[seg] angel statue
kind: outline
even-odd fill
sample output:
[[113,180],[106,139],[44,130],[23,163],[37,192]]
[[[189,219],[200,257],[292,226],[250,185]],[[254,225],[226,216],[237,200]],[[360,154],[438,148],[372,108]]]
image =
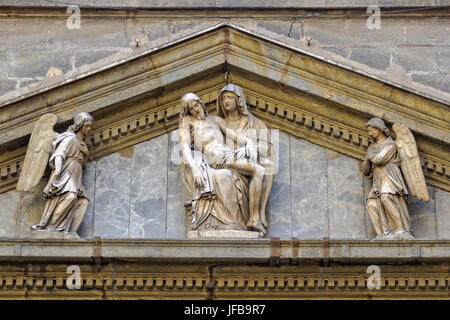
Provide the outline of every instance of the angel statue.
[[48,163],[52,171],[47,184],[43,190],[43,196],[47,199],[41,220],[38,224],[32,226],[32,230],[70,233],[75,235],[84,217],[88,204],[88,200],[84,195],[84,189],[82,185],[82,169],[86,166],[88,155],[88,148],[84,140],[90,132],[94,118],[87,113],[81,112],[75,115],[73,124],[63,134],[58,134],[52,130],[57,120],[56,115],[50,113],[43,116],[38,120],[32,132],[23,167],[17,186],[17,191],[27,191],[36,186],[43,176]]
[[366,206],[367,211],[377,235],[375,240],[388,240],[392,239],[401,240],[413,239],[411,224],[406,201],[408,192],[402,176],[404,176],[412,194],[420,200],[429,201],[429,197],[414,137],[407,127],[399,123],[395,123],[392,128],[396,137],[395,142],[389,134],[389,130],[381,118],[373,118],[365,124],[369,134],[376,141],[369,146],[363,165],[363,174],[373,181],[373,185],[367,197]]

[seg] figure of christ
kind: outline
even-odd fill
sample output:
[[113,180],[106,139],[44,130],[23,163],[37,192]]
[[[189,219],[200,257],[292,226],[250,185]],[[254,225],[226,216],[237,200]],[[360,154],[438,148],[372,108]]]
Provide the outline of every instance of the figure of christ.
[[[187,94],[181,99],[185,101],[186,110],[182,120],[180,122],[180,141],[182,145],[183,158],[191,168],[195,186],[200,190],[208,191],[202,171],[192,155],[191,148],[192,143],[193,149],[201,152],[205,160],[209,166],[215,169],[229,169],[233,170],[241,175],[250,176],[251,179],[248,191],[249,205],[250,216],[255,215],[259,215],[259,200],[261,196],[262,183],[264,176],[264,168],[255,161],[256,157],[256,149],[252,140],[242,135],[238,135],[226,129],[226,124],[222,118],[213,116],[208,116],[200,99],[195,94]],[[224,144],[224,133],[229,141],[237,141],[238,145],[245,145],[237,149]],[[259,228],[255,230],[264,234],[264,228]]]

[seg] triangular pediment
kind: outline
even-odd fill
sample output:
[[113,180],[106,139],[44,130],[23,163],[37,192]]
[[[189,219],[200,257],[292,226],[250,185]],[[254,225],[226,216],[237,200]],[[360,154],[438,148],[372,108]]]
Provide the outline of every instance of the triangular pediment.
[[381,117],[389,123],[400,122],[408,126],[415,134],[428,183],[449,191],[449,128],[448,103],[444,100],[414,91],[314,55],[253,34],[246,30],[225,23],[197,34],[160,47],[145,49],[127,57],[112,58],[97,69],[84,69],[62,78],[45,81],[23,91],[0,97],[0,169],[1,175],[0,192],[14,187],[24,156],[29,135],[37,118],[48,112],[54,112],[59,118],[57,129],[64,129],[76,112],[83,111],[90,112],[96,120],[91,138],[91,158],[96,159],[175,129],[178,125],[179,99],[185,92],[196,92],[207,103],[209,110],[214,111],[218,92],[228,81],[243,87],[251,111],[271,126],[324,147],[362,160],[370,141],[365,129],[365,122],[373,116]]

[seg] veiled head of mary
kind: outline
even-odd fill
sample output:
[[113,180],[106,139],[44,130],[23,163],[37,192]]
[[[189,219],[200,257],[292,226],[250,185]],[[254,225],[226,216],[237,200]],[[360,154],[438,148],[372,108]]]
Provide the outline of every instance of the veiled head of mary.
[[233,84],[227,84],[221,91],[218,98],[217,103],[217,114],[222,117],[226,119],[228,118],[229,114],[234,113],[236,108],[240,115],[248,115],[248,112],[244,94],[242,89],[240,86]]

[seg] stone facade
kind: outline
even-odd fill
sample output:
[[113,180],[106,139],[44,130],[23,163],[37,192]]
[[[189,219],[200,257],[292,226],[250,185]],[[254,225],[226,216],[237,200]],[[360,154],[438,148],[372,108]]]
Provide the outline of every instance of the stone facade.
[[[79,231],[80,236],[87,239],[95,237],[129,239],[186,239],[186,217],[184,205],[184,194],[180,177],[178,134],[176,130],[88,163],[83,182],[90,200],[88,211]],[[265,238],[277,237],[284,239],[320,239],[327,237],[334,239],[370,239],[375,235],[365,210],[364,199],[371,182],[364,181],[359,169],[359,161],[279,131],[278,157],[279,163],[270,199],[269,231]],[[44,205],[39,186],[22,196],[15,190],[0,195],[1,221],[0,237],[32,237],[30,226],[38,222]],[[430,201],[426,203],[410,197],[408,203],[415,236],[419,239],[450,239],[447,204],[450,198],[450,193],[429,185]]]
[[[69,30],[66,26],[68,15],[64,2],[0,0],[0,253],[0,299],[163,299],[316,299],[334,299],[449,298],[448,264],[450,239],[450,178],[448,117],[449,11],[444,0],[434,0],[432,6],[425,0],[385,1],[381,6],[381,30],[367,28],[367,9],[372,0],[238,1],[185,0],[114,1],[115,10],[92,8],[92,0],[81,0],[81,29]],[[184,189],[181,182],[178,128],[179,100],[185,92],[197,92],[213,115],[219,89],[231,82],[243,87],[250,111],[277,131],[277,170],[269,202],[268,233],[263,239],[188,239]],[[33,233],[29,227],[39,221],[45,203],[41,193],[46,179],[30,191],[20,193],[15,190],[32,127],[43,113],[52,112],[59,118],[55,130],[62,133],[79,110],[91,113],[96,120],[88,140],[90,159],[84,172],[83,184],[90,202],[77,239],[58,234],[50,236]],[[373,182],[362,177],[361,164],[370,142],[364,123],[372,117],[382,117],[389,126],[398,121],[413,130],[431,200],[426,203],[411,197],[407,200],[415,239],[402,241],[369,241],[376,235],[365,210],[365,197]],[[66,266],[76,264],[82,272],[81,290],[68,290]],[[368,289],[368,267],[375,264],[382,269],[381,290]],[[107,7],[111,0],[98,0],[94,5]]]
[[[72,30],[66,29],[66,21],[70,16],[62,4],[39,1],[30,12],[18,5],[1,9],[0,36],[2,43],[0,50],[0,94],[28,85],[44,78],[51,67],[59,69],[63,74],[85,65],[94,63],[115,53],[132,52],[137,49],[135,40],[140,41],[141,45],[150,43],[156,46],[184,37],[222,22],[229,22],[266,37],[279,40],[295,47],[345,63],[395,81],[427,90],[434,89],[449,93],[450,77],[448,73],[450,39],[448,35],[449,26],[448,9],[438,8],[434,10],[403,10],[416,5],[415,1],[402,1],[395,13],[388,13],[399,1],[393,1],[391,5],[381,5],[381,29],[368,29],[366,9],[372,2],[323,1],[322,5],[300,3],[293,19],[293,11],[288,11],[283,3],[268,1],[273,10],[261,12],[253,3],[243,4],[237,1],[227,2],[226,7],[213,1],[213,8],[208,11],[197,9],[199,5],[191,0],[192,10],[179,10],[176,4],[165,10],[161,4],[157,5],[159,11],[149,10],[127,11],[123,10],[107,11],[81,8],[81,28]],[[114,5],[133,7],[139,5],[134,1],[124,1]],[[344,12],[326,10],[327,6],[348,10]],[[308,47],[305,40],[308,36],[312,39]],[[153,7],[145,1],[142,6]],[[26,18],[30,15],[37,15],[34,19]],[[288,7],[296,8],[294,3]],[[434,0],[433,5],[440,6]],[[90,1],[84,1],[87,6]]]

